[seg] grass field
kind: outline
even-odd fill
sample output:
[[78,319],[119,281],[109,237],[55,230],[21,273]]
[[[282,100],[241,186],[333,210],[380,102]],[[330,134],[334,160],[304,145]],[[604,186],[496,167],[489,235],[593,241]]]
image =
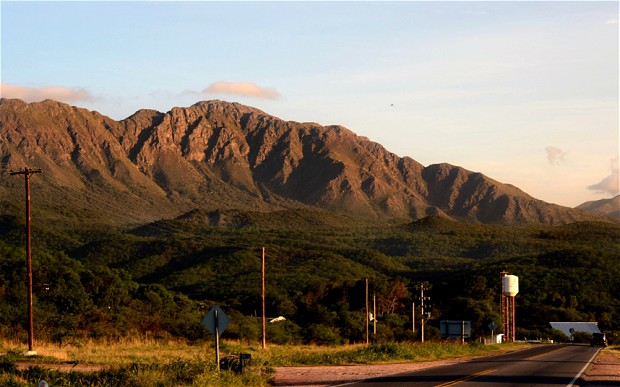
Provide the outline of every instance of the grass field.
[[243,373],[226,370],[217,371],[214,346],[210,343],[199,345],[169,340],[132,339],[111,342],[103,341],[91,341],[62,345],[40,342],[34,346],[38,356],[26,357],[22,355],[27,346],[22,343],[7,341],[0,342],[0,385],[20,387],[37,385],[40,380],[45,380],[52,386],[267,386],[273,375],[272,367],[279,366],[363,364],[427,361],[495,353],[518,349],[519,345],[510,344],[489,346],[446,343],[409,344],[399,343],[326,347],[322,346],[283,346],[269,345],[265,351],[258,346],[226,341],[221,344],[220,353],[222,359],[235,360],[228,364],[237,365],[240,352],[251,355],[251,363],[243,369]]

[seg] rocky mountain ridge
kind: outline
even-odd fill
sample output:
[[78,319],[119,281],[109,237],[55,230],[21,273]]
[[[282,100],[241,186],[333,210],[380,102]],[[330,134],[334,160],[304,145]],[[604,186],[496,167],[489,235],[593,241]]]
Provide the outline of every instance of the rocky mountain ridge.
[[479,223],[524,223],[561,224],[584,220],[606,220],[604,216],[550,204],[532,197],[514,186],[498,182],[481,174],[448,164],[423,165],[408,157],[399,157],[378,144],[343,127],[285,121],[248,106],[220,101],[203,101],[186,108],[174,108],[166,113],[143,109],[121,121],[116,121],[95,112],[49,100],[30,104],[19,100],[1,99],[0,104],[0,157],[2,161],[0,201],[11,202],[24,186],[8,172],[27,166],[41,168],[40,200],[51,209],[106,214],[111,223],[136,223],[177,216],[195,209],[208,210],[231,209],[269,211],[299,208],[317,208],[366,218],[414,220],[433,215]]
[[576,207],[577,209],[594,212],[602,215],[618,219],[620,219],[620,195],[616,195],[615,197],[607,199],[602,199],[594,201],[589,201],[582,204]]

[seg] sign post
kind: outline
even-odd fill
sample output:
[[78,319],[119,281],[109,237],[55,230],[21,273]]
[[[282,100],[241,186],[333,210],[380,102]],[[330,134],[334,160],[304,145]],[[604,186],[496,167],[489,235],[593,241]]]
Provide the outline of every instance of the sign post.
[[219,343],[219,337],[225,330],[230,323],[230,319],[218,305],[214,305],[208,313],[203,319],[203,323],[208,330],[215,336],[215,348],[216,364],[218,371],[220,368]]
[[491,343],[495,344],[494,335],[494,328],[495,330],[498,326],[493,320],[492,322],[488,324],[488,327],[491,331]]

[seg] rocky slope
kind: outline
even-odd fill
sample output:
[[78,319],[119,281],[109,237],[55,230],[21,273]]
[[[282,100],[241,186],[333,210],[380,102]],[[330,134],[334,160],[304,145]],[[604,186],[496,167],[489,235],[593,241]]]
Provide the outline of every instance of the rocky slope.
[[589,211],[613,218],[620,219],[620,194],[612,198],[586,202],[576,207],[577,209]]
[[267,211],[296,208],[319,208],[360,217],[418,219],[432,214],[473,222],[510,224],[524,222],[558,224],[606,218],[591,213],[550,204],[533,198],[517,188],[456,166],[440,164],[425,167],[409,157],[399,157],[381,146],[342,127],[284,121],[248,106],[218,101],[199,102],[189,108],[175,108],[166,113],[142,109],[123,121],[115,121],[98,113],[49,100],[30,104],[17,100],[1,99],[0,104],[0,152],[1,168],[0,201],[13,203],[23,189],[23,182],[8,173],[26,166],[43,169],[43,173],[36,176],[38,200],[56,215],[80,213],[113,223],[135,223],[175,216],[194,209],[208,210],[231,209]]

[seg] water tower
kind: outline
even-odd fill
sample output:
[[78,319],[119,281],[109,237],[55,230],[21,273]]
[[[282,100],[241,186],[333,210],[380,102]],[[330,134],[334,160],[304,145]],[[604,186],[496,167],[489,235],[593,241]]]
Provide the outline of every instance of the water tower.
[[511,275],[507,272],[501,272],[500,275],[502,290],[500,298],[500,313],[503,322],[504,338],[505,341],[510,341],[514,342],[516,338],[515,307],[515,297],[519,290],[518,287],[518,276]]

